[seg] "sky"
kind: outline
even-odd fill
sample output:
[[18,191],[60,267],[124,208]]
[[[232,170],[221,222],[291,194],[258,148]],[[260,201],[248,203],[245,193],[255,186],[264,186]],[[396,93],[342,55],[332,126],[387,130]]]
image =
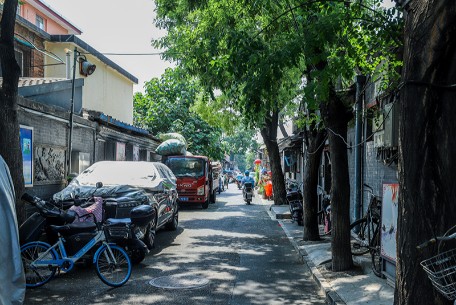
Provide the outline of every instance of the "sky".
[[[151,39],[162,37],[167,33],[155,28],[153,20],[155,16],[153,0],[80,0],[76,1],[60,0],[42,0],[71,23],[80,29],[83,33],[77,36],[101,53],[155,53],[161,51],[154,49],[151,45]],[[105,55],[110,59],[138,79],[138,84],[134,86],[134,92],[143,91],[144,82],[156,77],[160,77],[167,67],[172,67],[172,63],[161,60],[159,55],[131,56]]]

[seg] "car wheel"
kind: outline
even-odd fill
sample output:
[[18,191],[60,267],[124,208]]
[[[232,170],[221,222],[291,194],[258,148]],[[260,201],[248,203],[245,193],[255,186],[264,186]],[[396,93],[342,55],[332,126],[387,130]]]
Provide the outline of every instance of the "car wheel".
[[153,248],[155,239],[156,231],[156,221],[154,220],[155,221],[151,221],[147,227],[145,235],[143,241],[145,243],[149,250],[150,250]]
[[168,223],[166,225],[166,229],[172,231],[173,231],[177,230],[178,226],[178,217],[179,213],[177,205],[176,204],[176,209],[172,216],[172,217]]
[[202,205],[203,210],[204,209],[207,209],[209,206],[209,197]]
[[211,203],[215,204],[216,202],[216,198],[217,194],[216,191],[213,191],[211,198]]

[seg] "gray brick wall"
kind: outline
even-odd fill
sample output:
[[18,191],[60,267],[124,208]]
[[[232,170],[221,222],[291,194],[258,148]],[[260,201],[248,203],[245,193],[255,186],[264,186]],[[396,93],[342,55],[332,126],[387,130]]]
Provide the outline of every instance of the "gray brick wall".
[[[63,188],[65,184],[66,153],[69,135],[69,113],[57,109],[52,107],[48,107],[23,98],[19,97],[19,123],[22,125],[33,127],[34,161],[34,186],[26,190],[33,194],[46,199]],[[73,134],[73,151],[87,152],[93,157],[94,147],[93,141],[96,124],[87,120],[75,116]],[[43,168],[48,170],[43,173]]]
[[[377,148],[373,148],[373,141],[369,141],[363,146],[363,151],[362,153],[364,161],[362,166],[363,180],[362,182],[372,187],[374,191],[374,194],[381,196],[382,194],[382,187],[383,183],[397,182],[397,164],[394,163],[388,166],[381,159],[377,157]],[[349,171],[351,192],[350,193],[350,209],[351,221],[355,220],[354,209],[355,204],[354,199],[354,176],[355,172],[354,155],[354,148],[348,150]],[[350,146],[353,146],[355,142],[355,137],[354,128],[350,128],[348,132],[347,141]],[[363,205],[364,213],[367,209],[368,205],[368,193],[364,191],[363,194]]]

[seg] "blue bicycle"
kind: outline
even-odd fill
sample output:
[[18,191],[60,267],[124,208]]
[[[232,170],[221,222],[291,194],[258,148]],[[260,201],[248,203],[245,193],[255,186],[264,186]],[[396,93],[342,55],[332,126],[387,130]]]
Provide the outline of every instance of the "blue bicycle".
[[[122,219],[117,219],[113,225],[102,225],[98,223],[78,223],[61,226],[51,226],[51,229],[55,231],[58,235],[58,241],[52,246],[44,242],[31,242],[26,244],[21,247],[21,253],[26,279],[26,287],[33,288],[39,287],[50,281],[54,276],[57,270],[68,272],[72,270],[75,263],[91,250],[100,245],[93,256],[93,263],[95,264],[96,272],[101,281],[112,287],[119,287],[126,283],[130,277],[132,268],[130,259],[125,251],[120,247],[114,244],[108,242],[111,235],[111,229],[116,230],[120,222],[125,221]],[[94,237],[76,253],[72,256],[67,256],[67,252],[65,248],[65,241],[62,235],[78,234],[79,233],[95,233]]]

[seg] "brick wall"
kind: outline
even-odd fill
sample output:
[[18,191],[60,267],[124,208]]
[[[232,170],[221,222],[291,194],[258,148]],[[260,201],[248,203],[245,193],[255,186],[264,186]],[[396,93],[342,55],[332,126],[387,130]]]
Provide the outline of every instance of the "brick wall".
[[[66,156],[69,134],[69,113],[57,110],[53,107],[45,106],[23,98],[18,96],[19,110],[19,124],[33,127],[34,163],[34,186],[27,191],[43,198],[48,198],[53,194],[62,189],[66,183],[65,178]],[[79,151],[89,153],[92,157],[94,154],[94,134],[96,130],[96,123],[84,119],[80,117],[75,116],[73,134],[73,151]]]
[[[362,182],[372,187],[375,195],[382,196],[382,184],[384,183],[397,182],[397,165],[394,163],[390,165],[385,165],[383,161],[377,157],[377,148],[373,147],[373,141],[369,141],[363,146],[362,157],[364,160],[362,164],[362,175],[363,179]],[[354,149],[348,149],[348,156],[349,166],[350,186],[351,190],[350,195],[350,209],[351,221],[355,220],[354,211],[355,201],[354,203],[355,166]],[[348,131],[347,141],[350,146],[354,145],[355,141],[355,130],[353,128]],[[368,205],[368,193],[364,191],[363,194],[363,205],[364,213],[367,209]]]
[[[24,67],[24,71],[26,68],[30,69],[29,75],[25,74],[23,76],[32,77],[44,77],[44,55],[36,50],[30,48],[22,45],[16,42],[17,47],[21,49],[25,54],[26,52],[30,54],[30,61],[26,61],[30,66]],[[15,33],[19,34],[17,38],[23,39],[22,37],[29,41],[39,49],[45,49],[44,43],[44,39],[39,36],[33,32],[21,25],[16,23],[15,29]]]

